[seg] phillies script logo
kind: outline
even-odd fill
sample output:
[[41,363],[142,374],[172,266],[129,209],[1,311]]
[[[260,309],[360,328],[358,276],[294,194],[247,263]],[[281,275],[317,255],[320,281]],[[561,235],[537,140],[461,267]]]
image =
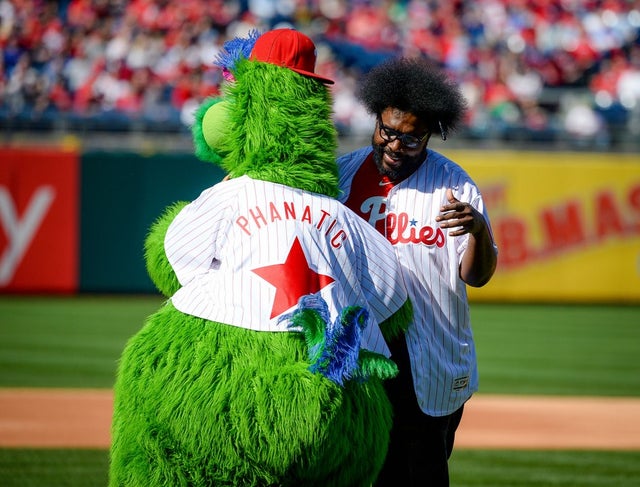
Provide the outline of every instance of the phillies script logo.
[[435,228],[428,225],[418,227],[418,221],[414,219],[409,219],[407,212],[395,213],[392,212],[386,213],[386,206],[383,198],[378,196],[373,196],[364,200],[360,208],[360,213],[366,220],[368,214],[368,222],[376,228],[381,233],[394,245],[399,243],[408,244],[422,244],[430,246],[444,247],[446,239],[443,231],[439,228]]

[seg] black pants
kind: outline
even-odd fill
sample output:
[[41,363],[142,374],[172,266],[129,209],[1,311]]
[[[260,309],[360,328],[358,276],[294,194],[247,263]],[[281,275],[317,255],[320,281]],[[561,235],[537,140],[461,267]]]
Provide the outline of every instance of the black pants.
[[401,372],[396,378],[385,382],[385,387],[394,409],[394,419],[388,452],[384,466],[375,484],[376,487],[416,486],[427,487],[449,487],[448,461],[453,449],[455,433],[463,414],[463,407],[448,416],[434,417],[424,414],[420,409],[415,395],[405,340],[401,338],[389,344],[394,358]]

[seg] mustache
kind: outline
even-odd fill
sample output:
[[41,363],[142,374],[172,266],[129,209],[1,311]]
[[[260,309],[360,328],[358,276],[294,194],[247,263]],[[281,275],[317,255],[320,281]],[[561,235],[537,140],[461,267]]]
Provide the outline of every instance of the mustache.
[[387,147],[380,144],[378,144],[372,143],[373,147],[375,151],[381,158],[383,155],[387,155],[395,159],[399,159],[403,157],[402,153],[391,150]]
[[403,157],[403,154],[399,152],[397,152],[390,150],[385,149],[385,150],[382,151],[387,155],[394,159],[399,159]]

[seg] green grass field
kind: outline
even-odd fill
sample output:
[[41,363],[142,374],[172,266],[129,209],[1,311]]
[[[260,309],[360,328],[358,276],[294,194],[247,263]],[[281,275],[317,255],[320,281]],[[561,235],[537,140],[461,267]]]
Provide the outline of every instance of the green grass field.
[[[527,305],[474,303],[471,308],[478,350],[482,393],[629,396],[640,396],[640,306]],[[0,387],[74,387],[109,388],[113,384],[116,362],[127,339],[141,327],[145,317],[154,312],[163,300],[157,296],[100,296],[44,297],[0,296]],[[623,487],[640,486],[640,452],[526,451],[488,450],[484,451],[457,449],[451,460],[452,486],[607,486]],[[99,450],[20,450],[0,449],[0,486],[105,486],[107,478],[107,452]]]

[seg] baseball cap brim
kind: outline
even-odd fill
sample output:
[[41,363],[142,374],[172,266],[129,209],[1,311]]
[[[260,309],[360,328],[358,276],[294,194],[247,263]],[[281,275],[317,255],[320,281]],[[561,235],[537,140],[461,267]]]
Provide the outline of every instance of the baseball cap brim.
[[310,77],[318,80],[325,84],[334,84],[334,81],[331,79],[320,75],[316,73],[294,68],[288,68],[291,69],[291,70],[307,77]]

